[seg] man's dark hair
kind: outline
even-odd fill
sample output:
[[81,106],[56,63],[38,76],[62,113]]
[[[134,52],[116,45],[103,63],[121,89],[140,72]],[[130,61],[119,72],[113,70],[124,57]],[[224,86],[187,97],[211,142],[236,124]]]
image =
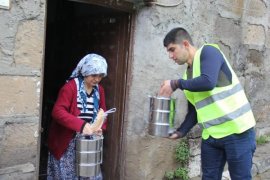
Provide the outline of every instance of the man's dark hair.
[[187,31],[183,28],[175,28],[173,29],[169,32],[168,32],[163,41],[164,47],[167,47],[170,43],[177,44],[181,44],[183,40],[185,40],[189,41],[189,42],[193,47],[193,42],[191,37]]

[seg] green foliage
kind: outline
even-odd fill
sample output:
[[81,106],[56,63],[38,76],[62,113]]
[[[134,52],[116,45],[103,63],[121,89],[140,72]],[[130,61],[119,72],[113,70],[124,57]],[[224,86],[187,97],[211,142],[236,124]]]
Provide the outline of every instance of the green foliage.
[[170,172],[165,172],[165,173],[164,177],[168,180],[173,180],[174,178],[174,171],[168,171]]
[[184,163],[184,164],[188,162],[189,156],[189,148],[187,142],[183,141],[182,141],[176,146],[175,153],[176,160],[182,164]]
[[178,178],[182,180],[188,180],[189,179],[188,174],[188,169],[185,167],[180,167],[176,169],[174,173],[175,178]]
[[258,145],[262,145],[270,141],[270,136],[264,135],[263,136],[259,136],[256,140],[256,142]]
[[187,180],[189,179],[188,174],[188,167],[187,169],[190,154],[189,149],[188,143],[186,139],[182,139],[177,145],[175,149],[175,156],[176,160],[179,164],[180,167],[173,171],[165,172],[165,173],[164,177],[168,180],[174,180],[176,179]]

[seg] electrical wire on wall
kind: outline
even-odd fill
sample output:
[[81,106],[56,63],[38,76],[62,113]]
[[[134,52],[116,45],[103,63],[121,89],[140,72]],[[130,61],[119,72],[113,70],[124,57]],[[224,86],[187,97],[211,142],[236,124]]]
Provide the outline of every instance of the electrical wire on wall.
[[155,5],[166,7],[172,7],[177,6],[181,4],[182,0],[177,1],[179,2],[171,3],[172,4],[163,3],[156,1],[158,2],[154,2]]
[[144,3],[150,5],[156,5],[164,7],[173,7],[177,6],[181,4],[182,0],[178,0],[178,2],[168,3],[163,3],[158,0],[144,0]]

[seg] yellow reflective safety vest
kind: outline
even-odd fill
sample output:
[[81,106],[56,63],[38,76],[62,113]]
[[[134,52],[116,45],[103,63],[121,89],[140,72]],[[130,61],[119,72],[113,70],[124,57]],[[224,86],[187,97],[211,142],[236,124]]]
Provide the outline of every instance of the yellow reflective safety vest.
[[[206,139],[210,136],[216,138],[220,138],[225,137],[232,134],[238,134],[243,132],[252,127],[256,124],[251,108],[244,91],[236,75],[225,56],[219,49],[218,45],[214,44],[205,44],[210,45],[218,49],[222,54],[232,74],[232,83],[223,87],[216,87],[212,90],[208,91],[196,92],[192,92],[184,89],[184,93],[189,102],[194,105],[197,113],[197,118],[199,126],[203,129],[202,134],[202,138]],[[193,60],[192,71],[192,79],[201,76],[200,65],[200,58],[203,47],[202,47],[196,51],[195,56]],[[187,80],[187,70],[184,74],[183,79]]]

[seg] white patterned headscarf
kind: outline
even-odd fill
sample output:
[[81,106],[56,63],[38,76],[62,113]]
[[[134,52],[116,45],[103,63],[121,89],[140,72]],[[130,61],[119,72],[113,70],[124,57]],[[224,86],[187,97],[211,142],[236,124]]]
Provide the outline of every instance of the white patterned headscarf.
[[99,74],[103,74],[104,76],[104,78],[107,74],[107,63],[104,57],[101,56],[97,54],[95,54],[91,53],[93,54],[88,54],[80,60],[80,61],[77,65],[77,66],[73,71],[69,79],[75,78],[81,76],[85,77],[86,76]]

